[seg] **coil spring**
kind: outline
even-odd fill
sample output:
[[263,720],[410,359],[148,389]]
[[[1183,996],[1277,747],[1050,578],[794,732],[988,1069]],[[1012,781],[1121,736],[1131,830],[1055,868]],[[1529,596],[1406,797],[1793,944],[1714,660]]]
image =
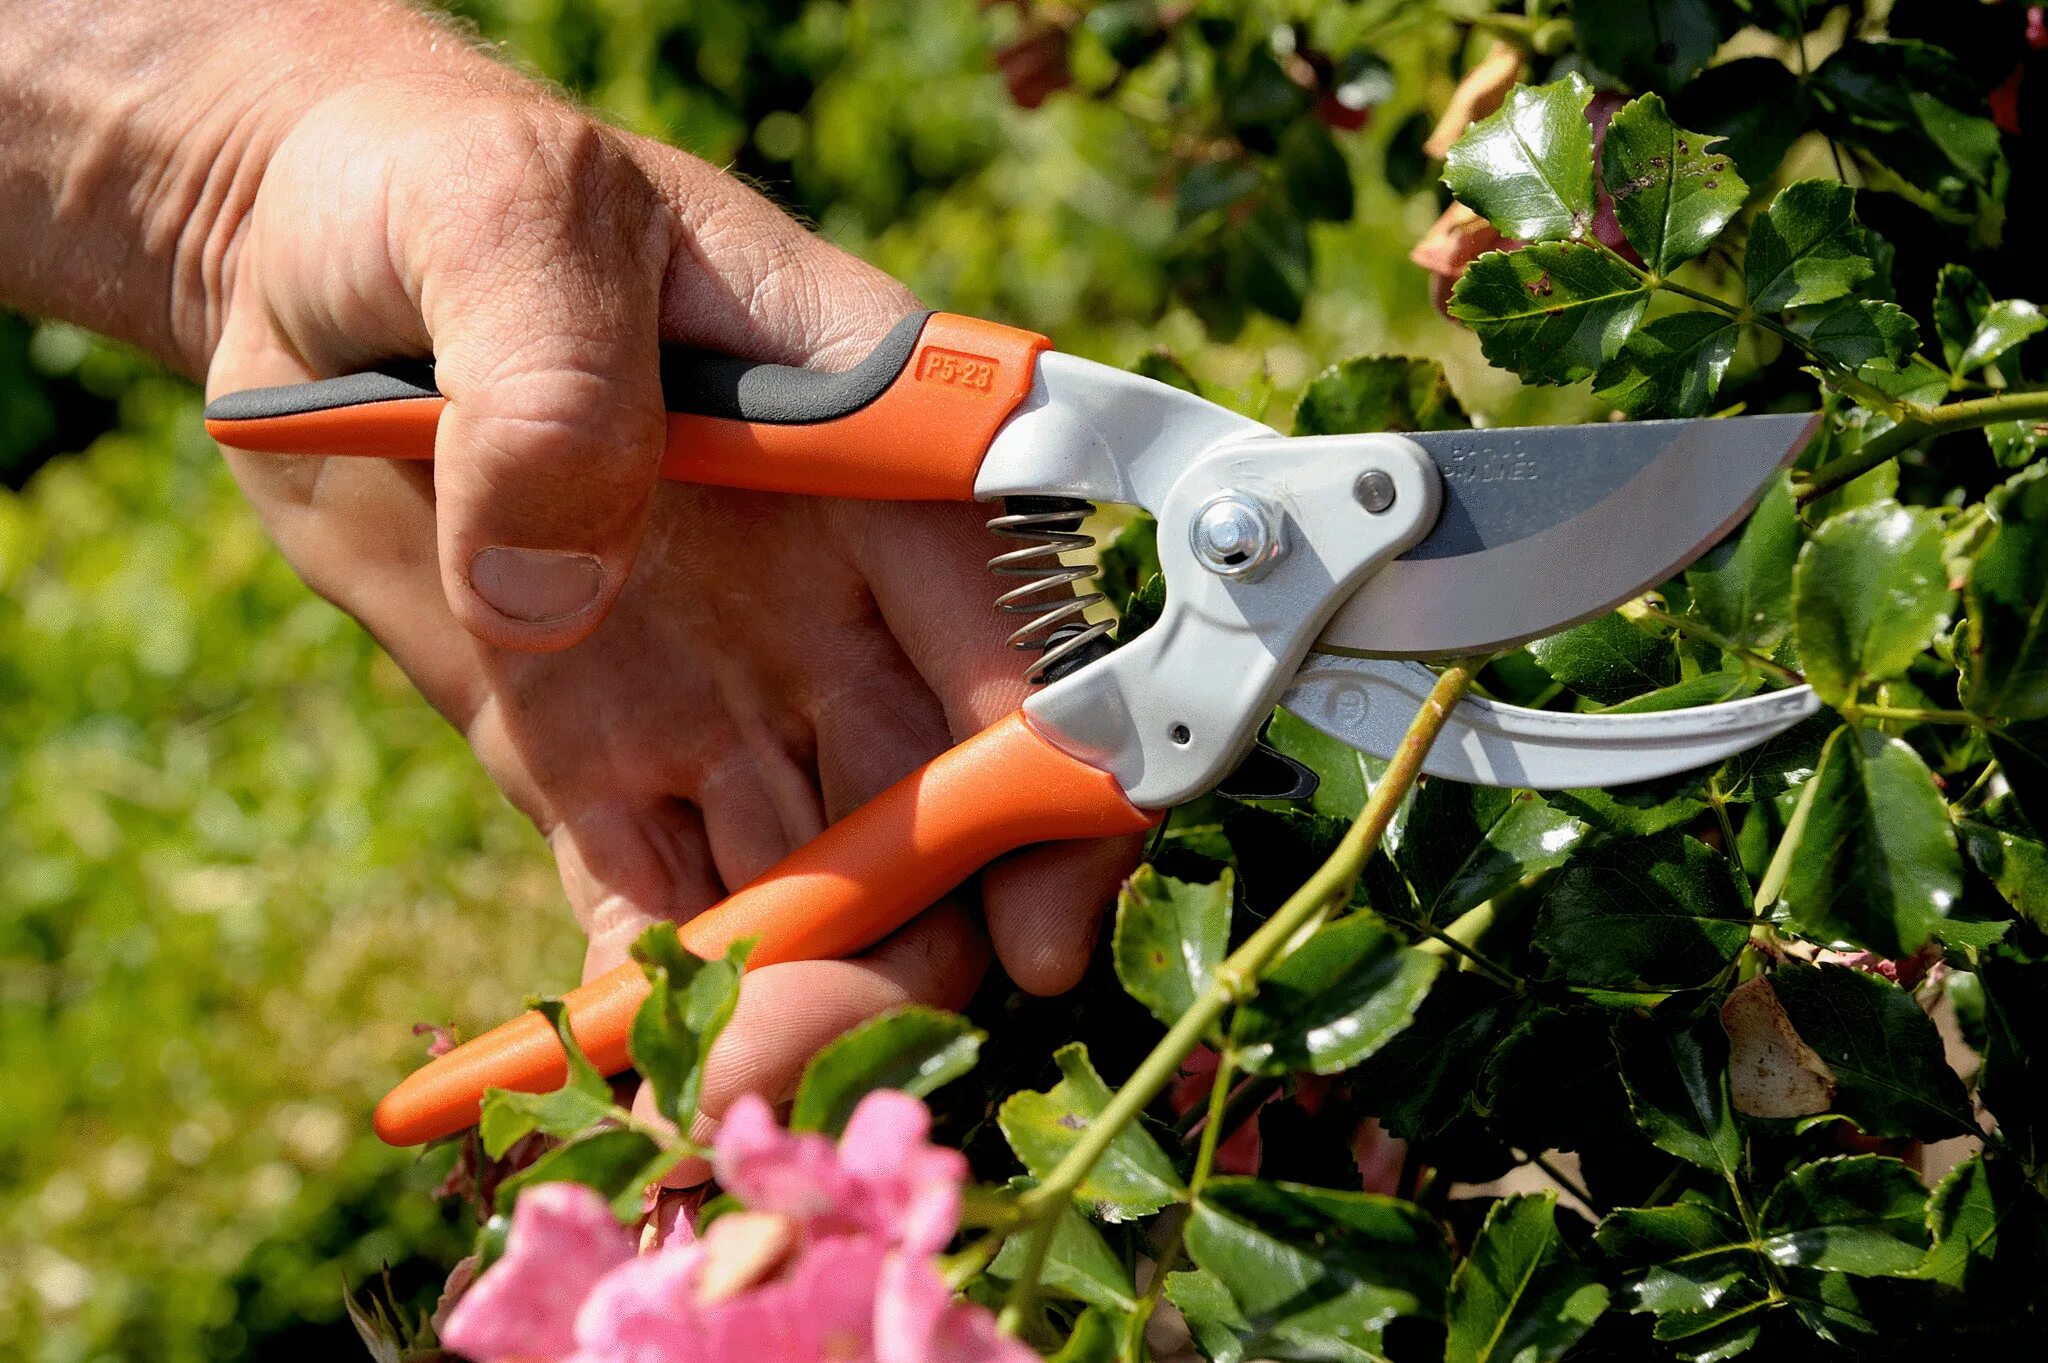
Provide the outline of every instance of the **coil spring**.
[[1040,653],[1026,670],[1027,679],[1038,683],[1063,660],[1086,651],[1113,628],[1109,621],[1086,622],[1084,616],[1089,607],[1106,600],[1102,593],[1075,586],[1095,578],[1100,570],[1092,565],[1070,565],[1060,561],[1063,553],[1092,547],[1093,537],[1079,531],[1082,520],[1096,509],[1090,502],[1075,498],[1043,496],[1005,498],[1004,514],[989,520],[988,529],[997,536],[1026,542],[988,560],[988,568],[998,576],[1027,579],[998,597],[996,607],[1007,614],[1031,616],[1008,637],[1012,648]]

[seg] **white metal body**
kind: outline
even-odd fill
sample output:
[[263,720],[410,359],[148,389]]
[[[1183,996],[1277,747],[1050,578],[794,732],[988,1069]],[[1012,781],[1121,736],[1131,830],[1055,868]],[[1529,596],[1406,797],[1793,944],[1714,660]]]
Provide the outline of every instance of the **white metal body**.
[[[1243,758],[1276,703],[1349,746],[1385,758],[1394,752],[1434,678],[1420,663],[1309,653],[1320,631],[1369,578],[1431,532],[1442,500],[1441,474],[1421,445],[1395,434],[1290,438],[1184,391],[1053,351],[1041,356],[1033,389],[991,444],[975,484],[978,498],[1054,494],[1135,505],[1154,513],[1167,599],[1161,618],[1141,637],[1033,694],[1023,707],[1040,731],[1074,755],[1115,775],[1134,805],[1162,809],[1213,789]],[[1685,710],[1615,716],[1538,711],[1475,698],[1461,702],[1425,764],[1431,774],[1481,784],[1549,789],[1628,784],[1699,767],[1766,740],[1820,708],[1810,688]],[[1203,508],[1224,492],[1254,499],[1272,516],[1281,543],[1279,555],[1253,577],[1229,576],[1197,560],[1192,533]],[[1368,470],[1383,472],[1394,485],[1394,501],[1378,514],[1366,510],[1353,491]]]

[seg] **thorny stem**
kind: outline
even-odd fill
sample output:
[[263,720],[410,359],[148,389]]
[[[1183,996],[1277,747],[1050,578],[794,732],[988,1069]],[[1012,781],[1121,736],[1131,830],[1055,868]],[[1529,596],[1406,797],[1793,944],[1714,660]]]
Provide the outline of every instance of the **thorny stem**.
[[1803,506],[1841,487],[1920,443],[1946,434],[1988,426],[2003,421],[2048,417],[2048,393],[2018,391],[1929,407],[1919,404],[1904,404],[1905,414],[1894,426],[1865,442],[1860,449],[1826,464],[1808,474],[1797,490],[1797,501]]
[[1804,685],[1806,680],[1802,674],[1773,660],[1757,651],[1728,638],[1702,621],[1675,615],[1658,607],[1644,605],[1639,608],[1643,617],[1678,632],[1698,639],[1740,659],[1746,664],[1789,685]]
[[[1206,1105],[1206,1116],[1188,1189],[1190,1203],[1199,1197],[1210,1176],[1226,1120],[1226,1113],[1236,1054],[1228,1045],[1221,1050]],[[1128,1363],[1138,1363],[1143,1332],[1160,1299],[1168,1276],[1176,1267],[1184,1246],[1187,1218],[1183,1216],[1155,1261],[1153,1275],[1128,1321],[1119,1356]]]
[[1474,660],[1446,666],[1353,824],[1329,857],[1287,901],[1216,969],[1212,979],[1042,1182],[1018,1198],[1019,1211],[1029,1222],[1025,1264],[999,1316],[999,1329],[1015,1335],[1035,1298],[1046,1253],[1059,1216],[1113,1141],[1172,1080],[1185,1056],[1208,1035],[1227,1008],[1255,992],[1262,973],[1295,946],[1319,920],[1346,901],[1370,854],[1377,848],[1400,803],[1422,774],[1423,760],[1480,665]]

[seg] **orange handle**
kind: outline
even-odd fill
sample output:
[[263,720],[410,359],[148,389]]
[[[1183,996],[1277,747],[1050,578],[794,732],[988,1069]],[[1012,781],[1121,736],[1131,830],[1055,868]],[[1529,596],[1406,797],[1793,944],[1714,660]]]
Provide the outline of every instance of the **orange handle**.
[[[980,320],[938,313],[907,318],[855,369],[838,375],[748,362],[679,347],[664,348],[663,378],[669,412],[663,477],[703,484],[779,492],[888,500],[972,500],[975,476],[995,432],[1031,391],[1038,353],[1050,347],[1044,336]],[[430,460],[444,401],[425,366],[409,365],[311,383],[228,394],[207,407],[207,430],[222,445],[256,452]]]
[[[1031,843],[1132,833],[1152,827],[1160,815],[1131,805],[1113,776],[1066,754],[1037,733],[1021,712],[1015,712],[908,775],[716,906],[684,925],[680,937],[686,948],[709,959],[745,937],[756,939],[749,966],[850,955],[893,931],[996,856]],[[548,1092],[566,1081],[566,1056],[543,1016],[530,1012],[432,1061],[389,1093],[375,1112],[376,1132],[390,1145],[410,1145],[446,1136],[477,1122],[486,1087]],[[648,989],[638,966],[629,962],[565,995],[573,1035],[598,1068],[609,1075],[630,1067],[627,1039],[633,1015]]]

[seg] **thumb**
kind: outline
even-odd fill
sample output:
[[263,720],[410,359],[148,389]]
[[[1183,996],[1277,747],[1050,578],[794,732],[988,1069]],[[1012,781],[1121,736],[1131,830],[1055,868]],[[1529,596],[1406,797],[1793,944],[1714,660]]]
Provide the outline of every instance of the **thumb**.
[[480,120],[454,181],[422,187],[414,278],[423,317],[435,348],[437,384],[448,401],[437,430],[435,476],[440,572],[452,612],[472,634],[495,646],[538,653],[573,645],[596,628],[629,574],[651,505],[666,427],[659,371],[659,290],[675,228],[673,215],[605,131],[566,111],[554,118],[524,109],[501,120]]

